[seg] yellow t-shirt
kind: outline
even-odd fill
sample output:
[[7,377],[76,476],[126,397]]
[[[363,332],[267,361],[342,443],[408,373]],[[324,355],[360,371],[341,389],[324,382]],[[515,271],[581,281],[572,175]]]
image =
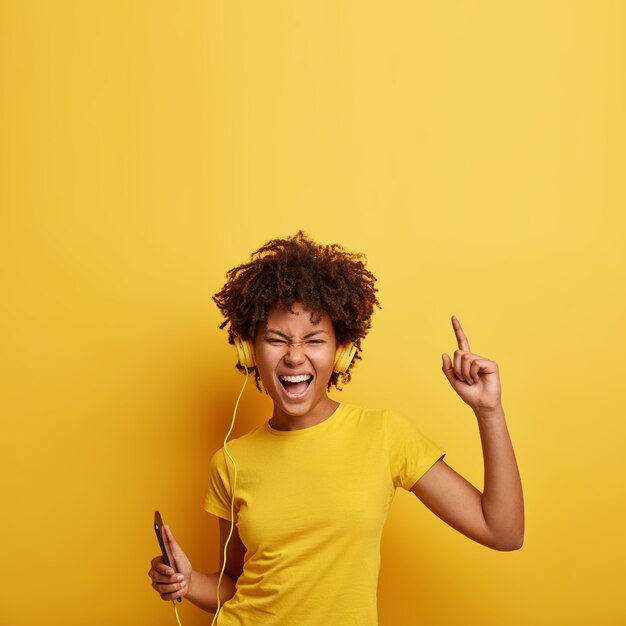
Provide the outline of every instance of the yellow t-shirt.
[[[235,595],[223,605],[217,622],[219,626],[375,626],[377,622],[376,592],[379,570],[381,533],[396,487],[409,489],[444,453],[395,412],[367,410],[353,405],[341,404],[327,420],[312,427],[294,431],[276,431],[267,422],[226,445],[236,463],[235,518],[240,537],[247,550]],[[210,483],[205,505],[207,512],[230,520],[230,481],[224,455],[222,448],[212,457]]]

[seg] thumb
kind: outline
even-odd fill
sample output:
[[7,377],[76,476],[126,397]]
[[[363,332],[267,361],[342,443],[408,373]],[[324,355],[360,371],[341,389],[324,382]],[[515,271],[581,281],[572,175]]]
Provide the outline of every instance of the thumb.
[[453,370],[452,361],[446,353],[442,353],[442,370],[444,374],[450,383],[453,387],[456,381],[456,377]]
[[172,566],[176,571],[181,573],[187,577],[192,573],[192,566],[188,558],[176,541],[171,531],[167,525],[163,525],[163,529],[167,548],[171,555],[171,560]]
[[165,539],[172,556],[176,561],[176,557],[184,554],[182,550],[176,541],[171,531],[167,525],[163,525],[163,530],[165,535]]

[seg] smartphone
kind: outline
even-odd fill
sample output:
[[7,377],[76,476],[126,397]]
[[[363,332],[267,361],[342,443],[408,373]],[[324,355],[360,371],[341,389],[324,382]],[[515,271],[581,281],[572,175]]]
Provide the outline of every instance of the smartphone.
[[[162,532],[163,523],[161,515],[159,511],[157,510],[154,515],[154,527],[155,531],[161,551],[163,562],[168,566],[173,568],[173,560],[168,550],[167,545],[164,540]],[[179,597],[175,599],[180,603],[182,599]]]

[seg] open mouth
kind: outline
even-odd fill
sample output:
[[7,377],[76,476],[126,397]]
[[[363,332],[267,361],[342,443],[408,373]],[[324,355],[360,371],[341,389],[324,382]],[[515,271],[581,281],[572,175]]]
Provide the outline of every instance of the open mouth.
[[304,395],[306,392],[313,379],[312,375],[307,374],[306,374],[292,376],[288,375],[283,375],[277,376],[280,382],[287,395],[294,397],[298,397]]

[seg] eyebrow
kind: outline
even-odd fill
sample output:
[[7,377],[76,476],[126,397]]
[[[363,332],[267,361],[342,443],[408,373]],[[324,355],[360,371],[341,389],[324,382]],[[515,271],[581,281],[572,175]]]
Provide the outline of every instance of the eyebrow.
[[[273,333],[278,335],[286,339],[290,339],[291,337],[280,331],[273,329],[268,328],[265,333]],[[311,332],[302,337],[306,339],[321,333],[327,334],[327,331],[320,329]]]

